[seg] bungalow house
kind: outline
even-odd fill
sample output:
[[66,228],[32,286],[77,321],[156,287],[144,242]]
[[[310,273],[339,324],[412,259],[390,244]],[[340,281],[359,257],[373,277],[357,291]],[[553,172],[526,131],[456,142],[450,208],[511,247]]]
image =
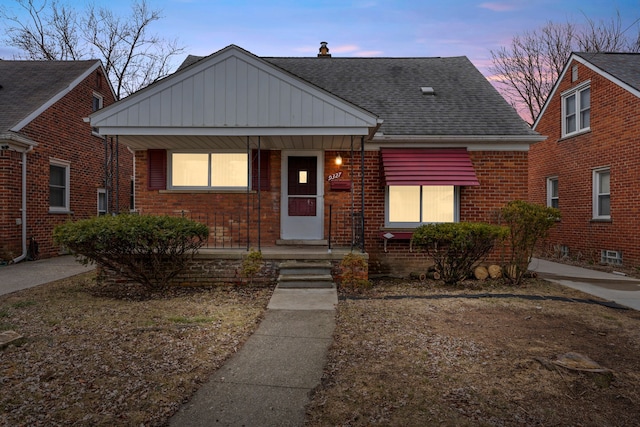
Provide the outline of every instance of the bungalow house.
[[24,259],[57,256],[62,250],[53,244],[52,233],[54,226],[70,219],[80,219],[108,212],[129,211],[133,172],[133,155],[123,144],[118,147],[117,138],[104,138],[85,120],[92,112],[115,101],[115,96],[100,61],[24,61],[0,60],[0,262],[17,262]]
[[[233,44],[207,57],[188,57],[176,73],[90,116],[92,125],[103,135],[116,136],[135,151],[136,175],[136,208],[143,213],[185,215],[210,225],[209,247],[223,253],[228,248],[261,248],[264,252],[285,251],[284,259],[303,257],[309,246],[316,244],[315,257],[339,259],[341,248],[363,252],[369,257],[369,273],[401,275],[424,268],[424,258],[409,247],[412,230],[421,223],[456,221],[495,221],[498,210],[510,200],[527,198],[527,160],[529,145],[542,139],[512,109],[466,57],[438,58],[332,58],[324,41],[317,57],[259,57]],[[202,251],[201,256],[213,256],[214,251]]]
[[635,267],[640,266],[640,206],[637,201],[640,190],[640,123],[638,119],[640,111],[640,54],[624,53],[572,53],[534,124],[534,129],[549,138],[530,147],[529,195],[531,201],[559,208],[563,218],[552,231],[547,254],[592,262]]

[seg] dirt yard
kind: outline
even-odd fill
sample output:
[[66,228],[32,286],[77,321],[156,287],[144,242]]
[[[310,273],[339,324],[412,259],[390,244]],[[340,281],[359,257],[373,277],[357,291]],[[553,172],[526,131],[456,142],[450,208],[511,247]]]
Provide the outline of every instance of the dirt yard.
[[0,297],[0,330],[13,330],[25,336],[23,341],[0,350],[0,426],[150,426],[165,425],[168,419],[226,359],[236,352],[258,325],[272,292],[272,288],[246,288],[188,289],[142,299],[139,293],[131,292],[113,297],[113,291],[95,287],[94,274],[83,275]]
[[[581,302],[529,299],[540,295],[587,299],[591,296],[533,279],[526,286],[515,288],[485,285],[478,289],[457,290],[428,284],[378,283],[372,290],[340,300],[336,333],[322,385],[315,393],[307,415],[309,426],[361,426],[370,425],[419,426],[436,425],[459,426],[636,426],[640,420],[640,313]],[[510,294],[514,296],[472,298],[479,293]],[[589,364],[571,353],[587,357],[598,365]]]
[[[533,280],[518,289],[487,283],[470,283],[466,289],[447,288],[431,283],[378,281],[371,290],[355,295],[341,295],[334,342],[321,386],[316,390],[307,412],[308,426],[425,425],[468,426],[635,426],[640,418],[640,313],[576,300],[592,297],[539,280]],[[24,335],[23,341],[0,350],[0,426],[161,426],[220,365],[241,346],[258,325],[273,289],[233,287],[213,289],[189,289],[142,300],[135,292],[115,298],[95,287],[93,276],[89,274],[0,297],[0,330],[15,330]],[[599,368],[601,372],[573,370],[559,365],[576,362],[558,357],[575,352],[599,364],[591,367],[583,361],[577,367]]]

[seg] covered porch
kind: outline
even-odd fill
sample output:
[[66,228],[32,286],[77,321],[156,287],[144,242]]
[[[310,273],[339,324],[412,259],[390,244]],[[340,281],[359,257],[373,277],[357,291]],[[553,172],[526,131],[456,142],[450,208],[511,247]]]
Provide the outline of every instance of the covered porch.
[[339,247],[364,249],[365,165],[364,159],[365,141],[371,139],[382,122],[377,116],[330,93],[244,50],[232,45],[187,67],[135,94],[91,115],[91,125],[103,135],[115,137],[136,152],[135,203],[137,212],[185,216],[208,225],[210,232],[205,248],[213,250],[264,248],[282,245],[320,245],[327,251]]

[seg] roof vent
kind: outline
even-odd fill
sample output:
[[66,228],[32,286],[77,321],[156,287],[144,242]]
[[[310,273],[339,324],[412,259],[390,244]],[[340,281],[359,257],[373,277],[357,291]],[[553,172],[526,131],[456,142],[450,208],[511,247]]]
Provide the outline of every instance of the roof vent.
[[331,54],[329,54],[329,49],[327,46],[327,42],[324,41],[320,43],[321,45],[320,49],[319,47],[319,51],[320,53],[316,56],[321,57],[325,57],[330,58],[331,56]]
[[421,91],[423,95],[435,95],[435,91],[433,87],[421,87]]

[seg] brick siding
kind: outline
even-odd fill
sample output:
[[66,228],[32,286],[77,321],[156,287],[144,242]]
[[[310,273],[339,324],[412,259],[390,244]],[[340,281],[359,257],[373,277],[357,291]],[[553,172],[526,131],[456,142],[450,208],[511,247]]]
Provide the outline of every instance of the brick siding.
[[[107,106],[114,102],[107,81],[100,70],[96,70],[67,94],[23,128],[21,132],[39,145],[27,155],[27,236],[38,242],[40,258],[59,255],[61,249],[52,243],[52,233],[54,226],[70,219],[75,220],[97,215],[97,189],[105,187],[105,151],[103,139],[92,134],[90,125],[82,120],[91,114],[93,92],[103,95],[103,105]],[[0,208],[0,237],[3,243],[0,247],[0,258],[10,259],[21,254],[21,226],[16,224],[16,219],[21,217],[21,157],[3,152],[0,156],[0,186],[2,190]],[[50,158],[70,163],[70,213],[49,213],[49,190]],[[119,146],[119,195],[118,206],[121,213],[129,211],[131,179],[133,172],[132,155],[124,145]],[[115,200],[111,210],[116,210]]]
[[[461,188],[460,221],[496,222],[499,209],[511,200],[527,198],[527,152],[499,151],[471,152],[470,156],[481,186]],[[403,276],[426,269],[426,261],[423,254],[409,251],[409,241],[388,241],[386,254],[380,231],[384,227],[385,211],[385,188],[382,179],[380,153],[376,151],[365,151],[365,248],[369,255],[369,270],[372,275],[386,274]],[[137,205],[141,213],[178,215],[184,214],[198,220],[203,212],[213,213],[234,212],[239,213],[239,221],[246,223],[247,192],[232,193],[220,192],[192,192],[153,190],[147,190],[147,151],[137,151],[136,156],[136,185]],[[355,152],[352,160],[350,153],[340,152],[344,164],[339,167],[333,162],[338,152],[326,151],[324,164],[325,238],[329,239],[329,205],[331,205],[331,242],[334,247],[350,247],[352,243],[351,212],[352,196],[350,191],[332,189],[325,177],[342,171],[341,180],[353,180],[353,202],[355,211],[360,212],[362,203],[361,152]],[[281,152],[273,149],[270,156],[271,168],[270,191],[262,191],[261,240],[263,246],[273,246],[280,236],[281,176],[280,172]],[[257,193],[251,192],[249,196],[251,233],[250,240],[254,246],[257,241],[256,211]],[[492,259],[498,261],[500,254],[497,250]]]
[[[595,262],[600,262],[600,251],[604,249],[622,251],[624,265],[636,267],[640,265],[640,191],[640,123],[637,119],[640,107],[640,100],[634,95],[579,63],[575,63],[578,67],[578,80],[571,83],[571,72],[566,74],[536,127],[536,131],[549,137],[546,141],[534,144],[530,152],[529,189],[530,201],[546,205],[546,178],[558,176],[559,202],[562,218],[550,235],[546,249],[552,255],[554,246],[562,245],[568,247],[570,257]],[[561,135],[561,93],[589,80],[591,91],[590,131],[563,139]],[[611,221],[594,221],[592,213],[592,194],[593,168],[610,167],[610,179]],[[568,64],[570,70],[574,64]]]

